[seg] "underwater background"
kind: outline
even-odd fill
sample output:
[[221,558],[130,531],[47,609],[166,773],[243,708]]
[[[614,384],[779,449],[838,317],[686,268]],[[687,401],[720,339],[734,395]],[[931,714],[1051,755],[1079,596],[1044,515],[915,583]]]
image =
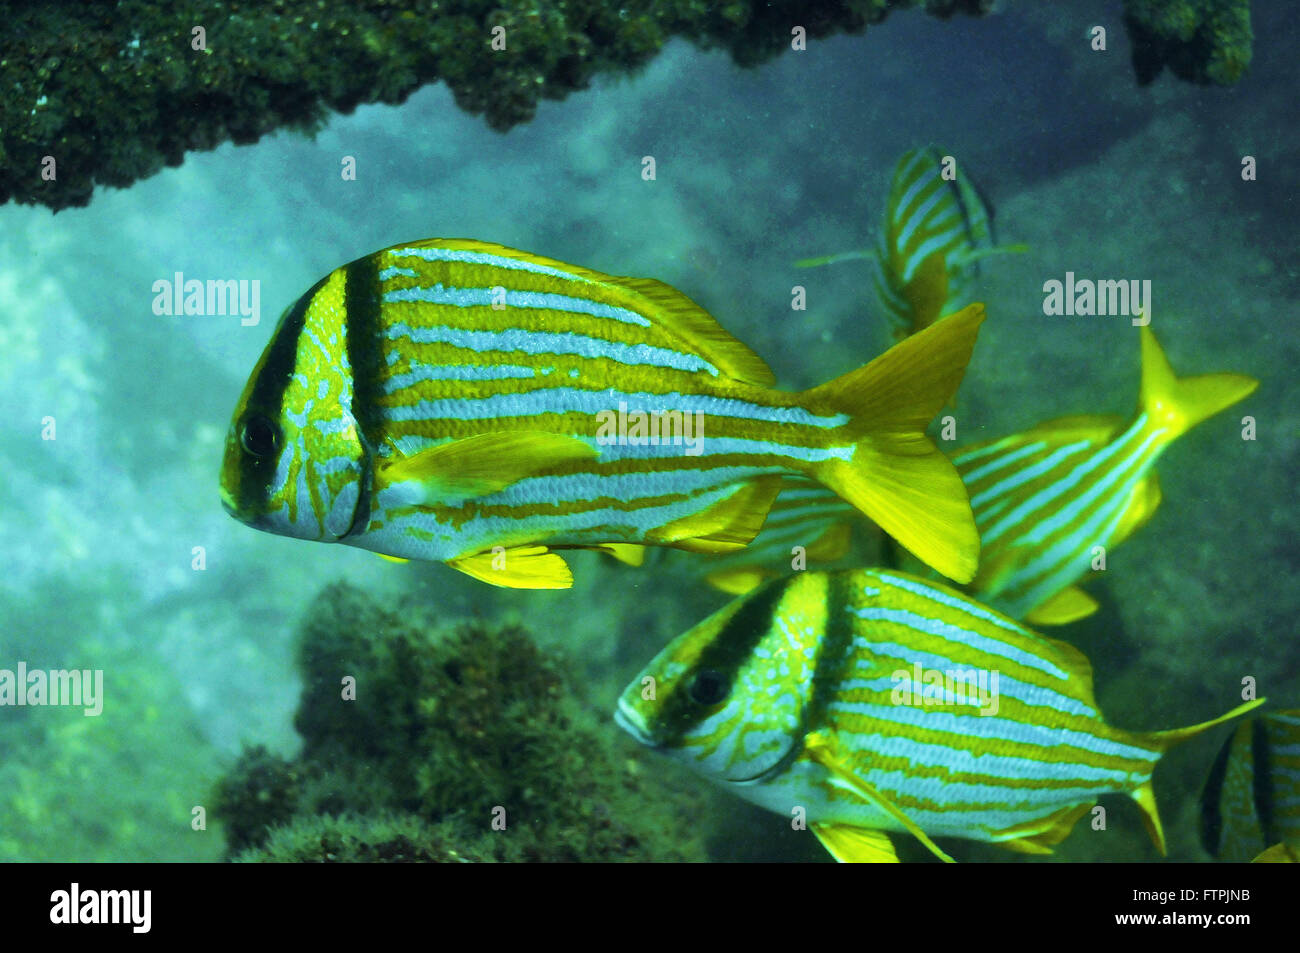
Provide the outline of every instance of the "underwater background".
[[[436,236],[482,238],[614,274],[652,276],[685,292],[767,360],[785,389],[805,389],[862,364],[891,343],[864,261],[802,271],[795,260],[874,244],[892,169],[903,151],[933,142],[960,158],[996,211],[997,238],[1029,249],[985,261],[976,295],[989,312],[957,402],[958,446],[1068,413],[1132,413],[1138,392],[1138,334],[1125,317],[1046,317],[1042,283],[1066,276],[1151,279],[1159,339],[1180,374],[1232,371],[1260,379],[1256,394],[1180,439],[1160,460],[1164,505],[1088,584],[1102,611],[1050,634],[1076,644],[1094,664],[1098,702],[1110,724],[1141,731],[1202,722],[1233,705],[1247,676],[1279,707],[1299,706],[1300,512],[1300,337],[1295,330],[1300,135],[1294,121],[1300,19],[1288,2],[1253,4],[1254,60],[1235,86],[1193,86],[1167,73],[1145,87],[1135,83],[1119,3],[1007,3],[986,17],[943,20],[902,9],[862,35],[825,37],[749,70],[724,53],[673,40],[633,78],[602,78],[505,133],[460,110],[444,85],[425,86],[400,105],[366,105],[332,118],[313,138],[282,130],[247,146],[221,145],[123,189],[100,189],[86,208],[0,207],[0,401],[4,405],[0,667],[104,669],[104,713],[88,718],[77,708],[0,708],[0,859],[12,861],[290,859],[827,859],[813,839],[636,745],[610,719],[617,693],[654,653],[729,599],[704,585],[696,556],[662,551],[635,569],[592,554],[573,555],[576,584],[564,592],[493,589],[439,564],[392,564],[353,547],[313,545],[250,530],[221,511],[216,476],[232,408],[281,311],[335,266],[398,242]],[[1173,750],[1155,780],[1172,860],[1209,860],[1197,839],[1198,793],[1227,728]],[[154,315],[154,282],[174,276],[260,280],[261,318]],[[1157,860],[1135,806],[1116,797],[1104,837],[1081,824],[1048,861]],[[319,704],[340,664],[354,667],[374,693],[346,720]],[[944,841],[957,860],[1025,862],[1028,858],[971,842]],[[521,820],[515,834],[487,830],[490,809],[505,802]],[[1110,49],[1091,50],[1088,29],[1108,25]],[[902,860],[928,859],[915,842],[898,838]],[[807,311],[791,310],[792,286],[807,288]],[[1242,157],[1257,157],[1258,179],[1242,181]],[[1257,439],[1241,440],[1242,415],[1257,419]],[[341,157],[356,157],[356,181],[340,177]],[[655,180],[642,179],[642,157],[655,157]]]

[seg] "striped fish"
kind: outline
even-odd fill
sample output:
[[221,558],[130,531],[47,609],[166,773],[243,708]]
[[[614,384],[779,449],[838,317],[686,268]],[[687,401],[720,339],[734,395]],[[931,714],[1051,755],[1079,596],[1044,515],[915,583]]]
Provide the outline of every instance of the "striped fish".
[[[1245,398],[1259,385],[1253,378],[1234,374],[1214,374],[1180,379],[1175,376],[1151,330],[1142,327],[1142,392],[1137,413],[1129,420],[1104,416],[1078,416],[1057,419],[1000,439],[971,445],[951,456],[969,492],[982,547],[978,574],[965,588],[969,594],[1011,616],[1036,625],[1060,625],[1094,613],[1098,603],[1074,583],[1090,571],[1094,546],[1111,550],[1149,520],[1161,500],[1154,464],[1169,444],[1199,422]],[[803,545],[828,536],[842,538],[864,524],[859,514],[821,487],[805,483],[779,540],[768,536],[766,526],[749,548],[733,556],[705,577],[717,587],[735,593],[789,570],[789,541]],[[787,509],[783,492],[772,509]]]
[[1272,852],[1284,859],[1300,850],[1300,708],[1259,716],[1239,724],[1221,750],[1211,770],[1202,795],[1202,843],[1211,855],[1228,862],[1246,862],[1281,843],[1283,849]]
[[877,521],[927,564],[958,581],[973,576],[978,544],[966,496],[954,469],[922,431],[959,384],[984,312],[975,304],[841,378],[800,394],[776,391],[767,366],[690,299],[656,280],[614,277],[486,242],[436,239],[390,247],[331,272],[285,312],[233,413],[221,476],[223,504],[233,516],[259,529],[299,538],[351,544],[399,559],[438,560],[494,585],[565,589],[573,579],[557,548],[602,548],[635,563],[644,544],[720,553],[741,547],[754,538],[785,476],[810,476]]
[[807,267],[869,257],[876,261],[875,286],[877,295],[898,339],[924,329],[943,316],[955,312],[970,301],[981,258],[994,252],[1023,251],[1025,246],[995,247],[991,213],[967,175],[958,173],[955,160],[933,146],[905,152],[895,168],[877,249],[802,260],[795,264]]
[[1042,637],[947,586],[898,572],[860,569],[829,573],[809,572],[772,582],[739,598],[672,642],[634,679],[620,697],[615,720],[635,738],[690,766],[748,800],[788,817],[803,818],[834,857],[847,861],[897,861],[886,832],[910,832],[944,860],[951,860],[930,838],[948,836],[990,842],[1023,853],[1049,854],[1102,794],[1126,794],[1135,800],[1160,853],[1166,848],[1152,785],[1152,770],[1169,747],[1262,704],[1253,700],[1216,719],[1186,729],[1137,733],[1110,727],[1096,708],[1089,661],[1070,645]]

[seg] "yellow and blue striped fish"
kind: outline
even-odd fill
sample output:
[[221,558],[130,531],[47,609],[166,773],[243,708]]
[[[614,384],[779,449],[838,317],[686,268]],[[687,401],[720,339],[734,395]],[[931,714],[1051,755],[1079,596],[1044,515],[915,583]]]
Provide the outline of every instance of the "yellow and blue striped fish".
[[1294,860],[1295,852],[1300,851],[1300,708],[1258,716],[1240,724],[1222,748],[1212,768],[1202,794],[1202,842],[1209,854],[1227,862],[1246,862],[1281,844],[1282,848],[1271,852],[1280,859]]
[[810,572],[771,582],[729,604],[670,644],[624,689],[615,718],[632,736],[721,783],[739,796],[788,817],[803,817],[833,856],[844,861],[897,861],[886,832],[910,832],[944,860],[951,860],[929,838],[947,836],[990,842],[1025,853],[1049,854],[1102,794],[1126,794],[1136,801],[1160,853],[1166,847],[1152,786],[1152,770],[1169,747],[1263,703],[1253,700],[1214,720],[1184,729],[1138,733],[1109,727],[1096,708],[1089,661],[1072,646],[1043,637],[948,587],[903,573],[863,569],[828,573]]
[[889,192],[885,217],[877,249],[801,260],[797,266],[810,267],[859,258],[872,258],[876,260],[875,289],[898,339],[919,331],[968,304],[979,272],[978,259],[995,252],[1024,250],[1023,246],[995,247],[991,213],[967,174],[957,170],[955,161],[933,146],[907,151],[897,163]]
[[[786,475],[815,478],[871,517],[930,566],[957,580],[972,577],[979,546],[961,479],[923,431],[960,382],[984,311],[975,304],[845,376],[803,393],[777,392],[767,365],[690,299],[658,281],[610,276],[483,241],[434,239],[387,248],[331,272],[286,311],[241,395],[229,431],[221,476],[222,502],[231,514],[257,528],[294,537],[355,545],[392,557],[442,561],[492,584],[526,588],[568,588],[572,574],[555,549],[595,547],[635,562],[642,544],[720,553],[742,547],[755,536]],[[655,437],[645,431],[649,415],[658,415]]]
[[[1175,376],[1152,331],[1141,329],[1142,381],[1138,412],[1129,420],[1105,416],[1074,416],[1046,422],[1024,432],[960,449],[951,456],[968,490],[982,545],[978,574],[964,589],[976,598],[1014,617],[1036,625],[1060,625],[1095,612],[1098,603],[1074,584],[1090,571],[1093,547],[1102,545],[1109,552],[1148,520],[1162,500],[1154,465],[1166,446],[1198,423],[1246,397],[1259,385],[1253,378],[1235,374],[1213,374],[1180,379]],[[792,509],[779,539],[762,530],[748,549],[730,556],[706,577],[715,586],[737,594],[763,580],[790,571],[790,546],[824,538],[839,539],[863,523],[859,514],[820,486],[806,482],[797,489],[797,509],[779,496],[772,509]]]

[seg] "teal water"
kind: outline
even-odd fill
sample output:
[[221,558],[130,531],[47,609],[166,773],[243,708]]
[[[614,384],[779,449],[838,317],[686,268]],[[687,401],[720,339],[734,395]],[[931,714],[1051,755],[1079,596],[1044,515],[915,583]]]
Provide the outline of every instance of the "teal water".
[[[568,592],[507,592],[439,566],[393,565],[352,547],[314,545],[255,532],[227,517],[217,498],[217,469],[232,407],[281,310],[333,267],[400,241],[436,236],[480,237],[615,274],[653,276],[685,291],[772,364],[783,388],[805,388],[858,366],[890,343],[863,262],[801,272],[794,260],[871,244],[897,156],[929,141],[962,158],[995,208],[1000,241],[1026,243],[1028,252],[989,261],[979,284],[989,314],[956,409],[960,443],[977,441],[1067,413],[1130,413],[1138,388],[1136,333],[1125,318],[1044,316],[1042,283],[1066,275],[1151,279],[1160,339],[1179,373],[1239,371],[1262,381],[1253,397],[1181,438],[1161,459],[1162,509],[1089,586],[1103,610],[1053,635],[1078,645],[1094,662],[1099,702],[1112,724],[1143,730],[1194,723],[1232,707],[1246,677],[1281,707],[1300,707],[1300,666],[1294,649],[1300,528],[1295,499],[1300,430],[1300,341],[1292,322],[1297,290],[1296,18],[1280,4],[1257,4],[1255,64],[1232,90],[1194,87],[1167,77],[1137,89],[1114,6],[1111,52],[1092,53],[1083,35],[1096,15],[1075,4],[1016,5],[980,22],[898,14],[863,37],[831,38],[747,72],[720,55],[674,42],[634,80],[598,82],[503,136],[459,111],[443,87],[426,88],[400,106],[368,106],[335,118],[312,142],[288,132],[200,154],[126,190],[101,190],[87,209],[0,208],[0,398],[5,406],[0,666],[103,669],[105,711],[0,707],[0,860],[220,860],[227,848],[218,819],[195,831],[195,807],[211,812],[214,786],[247,743],[293,757],[301,744],[292,719],[303,687],[293,648],[296,629],[324,585],[344,579],[393,612],[524,625],[543,646],[562,651],[586,713],[614,753],[698,805],[678,835],[713,859],[822,859],[820,848],[787,826],[636,750],[607,717],[619,689],[667,641],[724,603],[687,554],[655,559],[637,571],[588,554],[573,557],[577,585]],[[1196,838],[1198,790],[1226,728],[1173,752],[1156,777],[1171,858],[1208,861]],[[174,276],[259,280],[262,321],[246,328],[236,316],[155,316],[153,282]],[[1057,851],[1060,861],[1156,859],[1131,804],[1115,799],[1106,838],[1081,828]],[[951,841],[958,860],[1019,861],[1021,856]],[[790,310],[794,284],[808,288],[808,311]],[[342,156],[357,158],[357,181],[339,177]],[[1245,155],[1258,159],[1258,180],[1240,178]],[[1242,416],[1255,417],[1258,439],[1242,441]],[[656,158],[656,180],[641,179],[643,156]]]

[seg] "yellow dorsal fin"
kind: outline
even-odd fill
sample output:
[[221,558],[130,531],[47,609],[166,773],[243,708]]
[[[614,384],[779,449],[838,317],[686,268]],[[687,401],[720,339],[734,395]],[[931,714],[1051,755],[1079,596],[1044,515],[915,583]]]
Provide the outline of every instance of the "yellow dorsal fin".
[[[1238,705],[1228,712],[1214,719],[1184,728],[1142,733],[1138,736],[1143,742],[1157,746],[1162,754],[1174,745],[1183,742],[1223,723],[1252,711],[1265,703],[1267,699],[1261,698]],[[1161,855],[1165,855],[1166,849],[1162,825],[1159,816],[1151,777],[1147,779],[1130,795],[1142,811],[1144,825]]]
[[543,546],[520,546],[505,549],[500,552],[484,552],[449,560],[448,565],[481,581],[504,588],[533,589],[567,589],[573,585],[572,573],[563,559]]
[[1048,437],[1056,436],[1062,444],[1084,439],[1100,443],[1112,436],[1126,423],[1119,415],[1104,415],[1082,414],[1063,416],[1039,423],[1028,430],[1026,434]]
[[1063,625],[1091,615],[1099,608],[1098,602],[1078,586],[1069,586],[1042,602],[1025,616],[1025,622],[1031,625]]
[[704,309],[683,293],[656,279],[609,276],[606,281],[629,290],[653,303],[656,323],[685,341],[701,356],[734,379],[769,388],[775,383],[775,376],[762,358],[728,332]]
[[1000,847],[1017,852],[1031,854],[1051,854],[1054,847],[1067,837],[1077,822],[1091,810],[1093,805],[1083,804],[1064,808],[1044,818],[1011,827],[994,834],[995,838],[1011,836],[1007,839],[993,841]]
[[734,493],[700,512],[674,521],[649,534],[649,538],[656,543],[694,552],[709,553],[724,553],[743,548],[757,535],[780,489],[782,479],[778,476],[766,476],[741,485]]
[[1120,521],[1117,525],[1112,538],[1111,547],[1117,545],[1146,523],[1154,514],[1162,499],[1162,494],[1156,472],[1152,471],[1134,487]]
[[401,247],[429,247],[480,252],[540,265],[622,292],[645,302],[657,325],[689,343],[694,351],[732,378],[763,386],[771,386],[775,381],[774,375],[760,357],[721,327],[711,315],[683,293],[661,282],[651,279],[614,276],[494,243],[469,239],[429,239],[407,244]]
[[851,463],[836,458],[817,465],[814,476],[868,516],[923,562],[958,582],[969,582],[975,574],[980,544],[964,485],[952,464],[923,431],[928,423],[952,396],[965,371],[984,312],[981,304],[973,304],[899,343],[866,366],[806,393],[806,406],[849,415],[848,438],[857,442]]
[[1230,373],[1211,374],[1180,378],[1176,376],[1157,340],[1147,325],[1140,328],[1142,368],[1140,409],[1149,415],[1152,424],[1167,429],[1166,441],[1172,440],[1206,419],[1245,398],[1257,388],[1259,382],[1252,377]]
[[811,830],[835,860],[844,863],[899,863],[898,857],[887,835],[883,832],[840,824],[813,824]]
[[375,481],[377,491],[401,486],[411,504],[430,504],[452,499],[483,496],[499,491],[519,480],[567,463],[593,460],[599,451],[579,438],[541,431],[514,431],[482,434],[441,444],[408,456],[396,456],[381,462],[376,469]]
[[805,737],[805,754],[813,760],[821,764],[855,790],[864,798],[888,814],[940,859],[948,863],[954,863],[953,858],[940,849],[909,817],[878,791],[848,767],[838,753],[834,741],[828,736],[813,731]]

